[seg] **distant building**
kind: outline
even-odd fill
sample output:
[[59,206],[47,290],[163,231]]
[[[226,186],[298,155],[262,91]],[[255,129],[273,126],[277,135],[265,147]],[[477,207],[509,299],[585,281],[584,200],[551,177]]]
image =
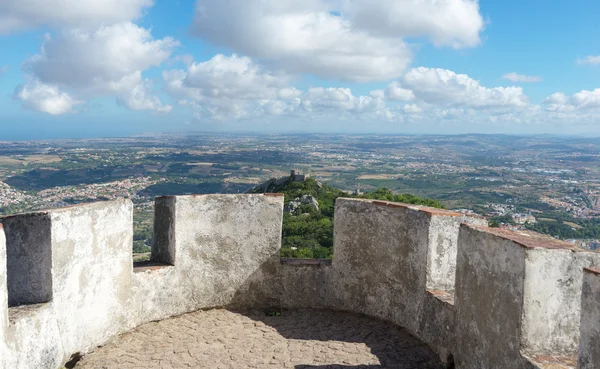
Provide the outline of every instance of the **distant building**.
[[517,214],[511,214],[511,216],[514,222],[518,224],[522,224],[529,223],[531,224],[536,223],[536,219],[533,215],[529,214],[525,214],[519,213]]
[[293,182],[304,182],[307,176],[303,174],[300,174],[298,170],[291,170],[291,173],[290,178],[291,178]]

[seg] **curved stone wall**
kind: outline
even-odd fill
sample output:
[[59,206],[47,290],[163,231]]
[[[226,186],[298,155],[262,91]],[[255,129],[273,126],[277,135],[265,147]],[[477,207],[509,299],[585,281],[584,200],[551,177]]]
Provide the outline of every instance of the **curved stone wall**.
[[131,257],[132,235],[132,203],[125,199],[3,218],[4,232],[0,231],[0,368],[59,368],[75,353],[83,354],[106,342],[111,337],[144,323],[195,310],[220,306],[264,308],[321,308],[357,312],[400,325],[431,346],[449,366],[453,361],[458,368],[532,368],[573,363],[579,348],[581,368],[593,368],[598,362],[597,274],[583,271],[584,267],[600,267],[600,255],[544,237],[487,228],[484,220],[438,209],[370,200],[337,199],[335,212],[334,257],[332,261],[279,260],[284,197],[277,195],[243,195],[172,196],[156,198],[154,263],[134,268]]

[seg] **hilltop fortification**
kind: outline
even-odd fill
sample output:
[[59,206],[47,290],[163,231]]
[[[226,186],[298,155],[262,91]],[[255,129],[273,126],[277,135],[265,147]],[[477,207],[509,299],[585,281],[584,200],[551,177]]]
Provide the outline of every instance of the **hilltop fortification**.
[[521,234],[486,227],[485,220],[439,209],[374,200],[338,198],[335,208],[334,260],[281,260],[280,251],[284,198],[276,194],[245,194],[235,195],[172,196],[156,198],[154,242],[151,263],[139,266],[132,263],[132,203],[126,199],[5,217],[0,232],[0,368],[59,368],[75,354],[86,354],[110,338],[142,324],[201,309],[221,306],[243,308],[312,308],[356,312],[402,326],[434,350],[443,361],[458,368],[600,368],[600,272],[600,254],[534,234]]

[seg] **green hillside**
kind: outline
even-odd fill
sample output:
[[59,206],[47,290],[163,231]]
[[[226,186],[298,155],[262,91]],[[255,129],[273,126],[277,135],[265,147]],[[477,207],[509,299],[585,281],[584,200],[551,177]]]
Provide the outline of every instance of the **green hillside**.
[[[351,195],[326,184],[322,184],[311,178],[307,178],[304,182],[295,182],[291,178],[279,185],[272,184],[265,188],[256,187],[249,192],[272,192],[283,193],[285,197],[286,210],[284,214],[283,223],[281,256],[291,258],[331,258],[333,251],[333,221],[335,200],[339,197],[349,197],[375,199],[423,205],[439,208],[444,207],[441,203],[435,200],[421,198],[408,194],[394,194],[389,189],[381,188],[373,192],[357,195]],[[301,199],[304,195],[307,203],[302,203],[295,199]],[[290,202],[296,202],[298,206],[289,206]],[[311,202],[313,197],[319,204]]]

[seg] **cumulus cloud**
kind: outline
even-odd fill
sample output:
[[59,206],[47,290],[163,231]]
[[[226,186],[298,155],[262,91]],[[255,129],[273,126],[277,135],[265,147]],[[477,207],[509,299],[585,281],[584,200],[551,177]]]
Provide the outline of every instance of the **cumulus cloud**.
[[116,23],[135,19],[141,16],[144,9],[153,6],[153,0],[22,0],[1,0],[0,5],[0,34],[4,34],[45,25],[55,28],[75,27],[79,28],[86,27],[94,28],[104,24]]
[[209,116],[216,119],[236,119],[264,114],[273,115],[296,114],[296,115],[336,113],[358,114],[375,111],[385,106],[385,91],[377,90],[373,91],[367,96],[355,96],[350,89],[317,87],[302,91],[292,85],[290,76],[283,74],[275,74],[261,67],[248,58],[235,55],[227,56],[218,54],[206,62],[191,62],[186,70],[171,70],[163,72],[164,90],[170,95],[179,100],[181,105],[193,107],[202,116]]
[[[324,78],[363,82],[370,81],[384,81],[400,76],[411,61],[412,53],[403,38],[413,36],[430,37],[436,45],[448,45],[457,47],[477,45],[483,25],[476,0],[407,0],[398,5],[393,1],[342,0],[338,1],[320,0],[295,1],[291,0],[238,1],[234,0],[197,0],[193,29],[194,34],[217,44],[226,46],[253,58],[258,58],[290,73],[308,73]],[[386,21],[379,24],[375,21],[382,13],[386,13]]]
[[216,100],[249,100],[272,99],[279,97],[286,99],[297,97],[300,91],[289,85],[290,77],[283,74],[276,75],[262,68],[247,57],[240,57],[235,54],[228,56],[218,54],[207,61],[198,63],[191,61],[185,70],[173,70],[163,71],[164,90],[174,97],[200,101],[209,99]]
[[502,78],[516,83],[519,82],[541,82],[542,78],[538,76],[531,76],[519,74],[513,72],[502,75]]
[[151,80],[147,79],[143,79],[140,71],[136,71],[131,74],[126,75],[118,81],[109,83],[109,92],[114,93],[117,97],[117,103],[131,110],[147,110],[159,113],[166,113],[172,110],[172,106],[163,104],[159,98],[153,95],[153,84]]
[[93,32],[89,32],[73,29],[62,32],[55,38],[48,36],[42,46],[41,53],[30,58],[24,63],[24,70],[36,76],[45,83],[65,84],[70,86],[95,88],[119,79],[128,74],[158,65],[167,60],[173,49],[179,44],[175,40],[168,38],[153,40],[149,30],[129,22],[99,28]]
[[320,87],[316,88],[310,88],[302,98],[302,106],[307,111],[327,111],[331,110],[336,111],[354,112],[358,113],[368,111],[373,111],[381,109],[385,106],[383,98],[377,94],[374,96],[354,96],[349,88],[327,88]]
[[218,54],[206,62],[190,64],[184,83],[188,87],[200,89],[202,94],[207,96],[249,99],[275,95],[281,89],[288,85],[289,77],[285,75],[276,75],[264,70],[247,57],[240,57],[234,54],[230,57]]
[[238,119],[265,111],[275,114],[282,113],[289,110],[286,102],[277,100],[293,100],[302,93],[294,87],[289,85],[290,79],[288,75],[282,74],[276,74],[264,69],[247,57],[240,57],[235,54],[228,56],[217,54],[209,60],[204,62],[196,62],[189,60],[186,70],[167,70],[162,73],[165,92],[175,98],[181,100],[179,104],[194,107],[201,116],[209,116],[214,119]]
[[408,104],[403,107],[403,111],[406,113],[411,114],[417,114],[422,112],[423,110],[418,105],[414,104]]
[[543,102],[546,106],[547,110],[555,112],[566,112],[580,110],[596,109],[600,108],[600,88],[591,91],[587,90],[583,90],[572,95],[573,96],[568,96],[561,92],[555,93],[546,98]]
[[386,96],[389,100],[405,101],[409,101],[415,98],[414,94],[412,90],[401,87],[400,82],[394,81],[388,85]]
[[164,112],[171,109],[167,106],[163,106],[158,99],[152,95],[151,87],[152,83],[142,77],[142,72],[149,68],[158,66],[168,59],[178,42],[170,38],[154,40],[149,31],[130,22],[101,27],[91,33],[77,29],[64,30],[54,38],[47,35],[39,54],[31,57],[23,63],[23,69],[31,78],[30,82],[61,88],[76,96],[87,98],[102,96],[115,96],[120,104],[134,110],[151,110],[157,112]]
[[19,99],[23,102],[23,106],[28,109],[47,113],[53,115],[59,115],[72,112],[74,106],[82,102],[74,99],[65,92],[60,92],[56,86],[52,86],[41,83],[38,81],[34,81],[24,85],[19,85],[15,91],[15,97]]
[[458,74],[449,70],[420,67],[411,69],[399,79],[390,83],[385,90],[374,90],[365,95],[355,95],[351,89],[342,87],[313,87],[303,91],[293,86],[293,78],[286,74],[276,74],[248,58],[235,55],[227,56],[219,54],[204,62],[190,61],[186,70],[169,70],[163,72],[164,90],[182,105],[192,108],[200,117],[229,120],[268,115],[321,116],[330,115],[337,118],[364,116],[370,114],[374,117],[399,121],[419,117],[445,120],[461,115],[473,120],[485,117],[500,117],[516,121],[516,116],[524,111],[533,109],[521,87],[487,87],[465,74]]
[[484,87],[477,81],[464,74],[459,74],[446,69],[419,67],[408,71],[401,80],[402,88],[410,89],[417,100],[436,105],[461,105],[478,109],[493,109],[526,107],[528,103],[528,99],[521,87]]
[[363,29],[380,36],[428,36],[436,46],[450,46],[454,48],[471,47],[481,44],[480,33],[485,25],[479,11],[479,5],[477,0],[448,0],[444,1],[432,0],[411,0],[407,1],[385,0],[366,0],[358,1],[347,0],[342,2],[343,12],[357,29]]
[[581,58],[577,60],[577,63],[581,65],[600,65],[600,56],[586,56],[585,58]]

